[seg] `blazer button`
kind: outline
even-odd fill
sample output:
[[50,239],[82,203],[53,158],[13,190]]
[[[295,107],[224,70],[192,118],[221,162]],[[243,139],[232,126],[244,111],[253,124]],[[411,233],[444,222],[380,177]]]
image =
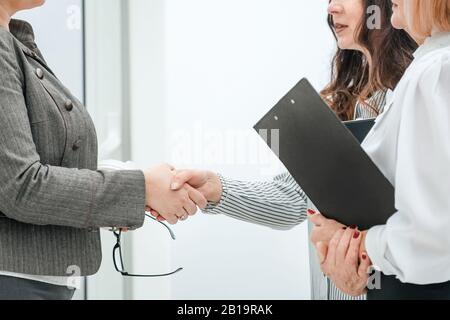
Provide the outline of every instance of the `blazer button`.
[[72,150],[75,151],[79,149],[80,149],[81,145],[81,140],[76,140],[78,141],[75,141],[72,147]]
[[66,99],[65,106],[66,110],[70,112],[71,111],[73,110],[74,106],[72,101],[68,99],[67,101]]
[[44,77],[44,73],[42,69],[41,68],[37,68],[36,70],[36,74],[38,78],[42,80]]

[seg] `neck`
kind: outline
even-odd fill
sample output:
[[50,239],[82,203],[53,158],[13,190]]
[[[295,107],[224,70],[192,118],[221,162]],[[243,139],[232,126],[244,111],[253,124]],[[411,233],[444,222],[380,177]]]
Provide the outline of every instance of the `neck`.
[[415,34],[408,29],[410,28],[406,28],[405,30],[410,36],[419,46],[423,44],[425,42],[426,38],[427,37],[420,36],[416,34]]
[[416,43],[420,46],[425,43],[426,38],[412,35],[411,36]]
[[12,15],[10,11],[6,6],[6,5],[0,3],[0,26],[1,26],[9,30],[9,25],[11,18]]

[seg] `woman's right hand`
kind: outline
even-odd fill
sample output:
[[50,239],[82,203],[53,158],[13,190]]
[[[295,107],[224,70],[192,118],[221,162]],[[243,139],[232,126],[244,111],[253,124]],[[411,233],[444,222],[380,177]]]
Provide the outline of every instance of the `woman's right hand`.
[[146,187],[146,207],[155,210],[171,224],[176,224],[180,220],[185,220],[190,216],[195,214],[198,210],[197,206],[201,208],[205,208],[207,204],[207,200],[202,193],[191,186],[185,183],[175,190],[171,189],[172,180],[177,171],[172,166],[165,164],[144,171]]
[[210,171],[198,170],[178,170],[172,179],[171,189],[174,191],[179,190],[184,184],[188,184],[203,194],[204,197],[210,202],[219,203],[221,199],[223,190],[221,181],[219,177],[216,173]]
[[[172,178],[171,187],[172,191],[176,191],[181,189],[184,185],[188,185],[195,189],[203,195],[208,201],[216,204],[220,202],[222,195],[223,190],[221,181],[219,177],[216,173],[210,171],[198,170],[178,170]],[[165,218],[157,211],[155,209],[148,206],[147,211],[151,213],[158,221],[165,221]]]

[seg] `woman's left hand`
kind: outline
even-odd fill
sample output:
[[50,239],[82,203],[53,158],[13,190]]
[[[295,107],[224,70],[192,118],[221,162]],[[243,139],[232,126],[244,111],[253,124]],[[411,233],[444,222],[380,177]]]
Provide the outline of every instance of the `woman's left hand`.
[[366,293],[366,289],[369,275],[368,273],[371,262],[366,252],[360,253],[360,248],[363,237],[362,233],[357,230],[349,228],[345,230],[341,229],[337,231],[327,246],[324,242],[318,242],[316,246],[322,271],[341,291],[354,297],[360,296]]

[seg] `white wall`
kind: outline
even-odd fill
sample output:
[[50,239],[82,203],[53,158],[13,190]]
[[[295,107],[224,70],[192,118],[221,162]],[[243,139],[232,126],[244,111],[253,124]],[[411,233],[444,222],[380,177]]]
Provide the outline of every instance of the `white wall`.
[[[181,167],[198,167],[216,170],[229,177],[252,180],[265,180],[282,170],[274,156],[261,155],[258,148],[265,148],[251,128],[262,115],[301,78],[306,76],[319,89],[326,83],[334,43],[326,24],[327,0],[134,0],[130,4],[132,128],[132,158],[144,168],[165,160]],[[165,231],[148,221],[146,228],[133,235],[133,266],[139,270],[161,272],[181,266],[186,267],[182,273],[169,279],[142,279],[133,281],[133,298],[220,299],[309,299],[310,293],[306,224],[288,232],[280,232],[218,216],[199,215],[174,227],[178,239],[172,243]]]

